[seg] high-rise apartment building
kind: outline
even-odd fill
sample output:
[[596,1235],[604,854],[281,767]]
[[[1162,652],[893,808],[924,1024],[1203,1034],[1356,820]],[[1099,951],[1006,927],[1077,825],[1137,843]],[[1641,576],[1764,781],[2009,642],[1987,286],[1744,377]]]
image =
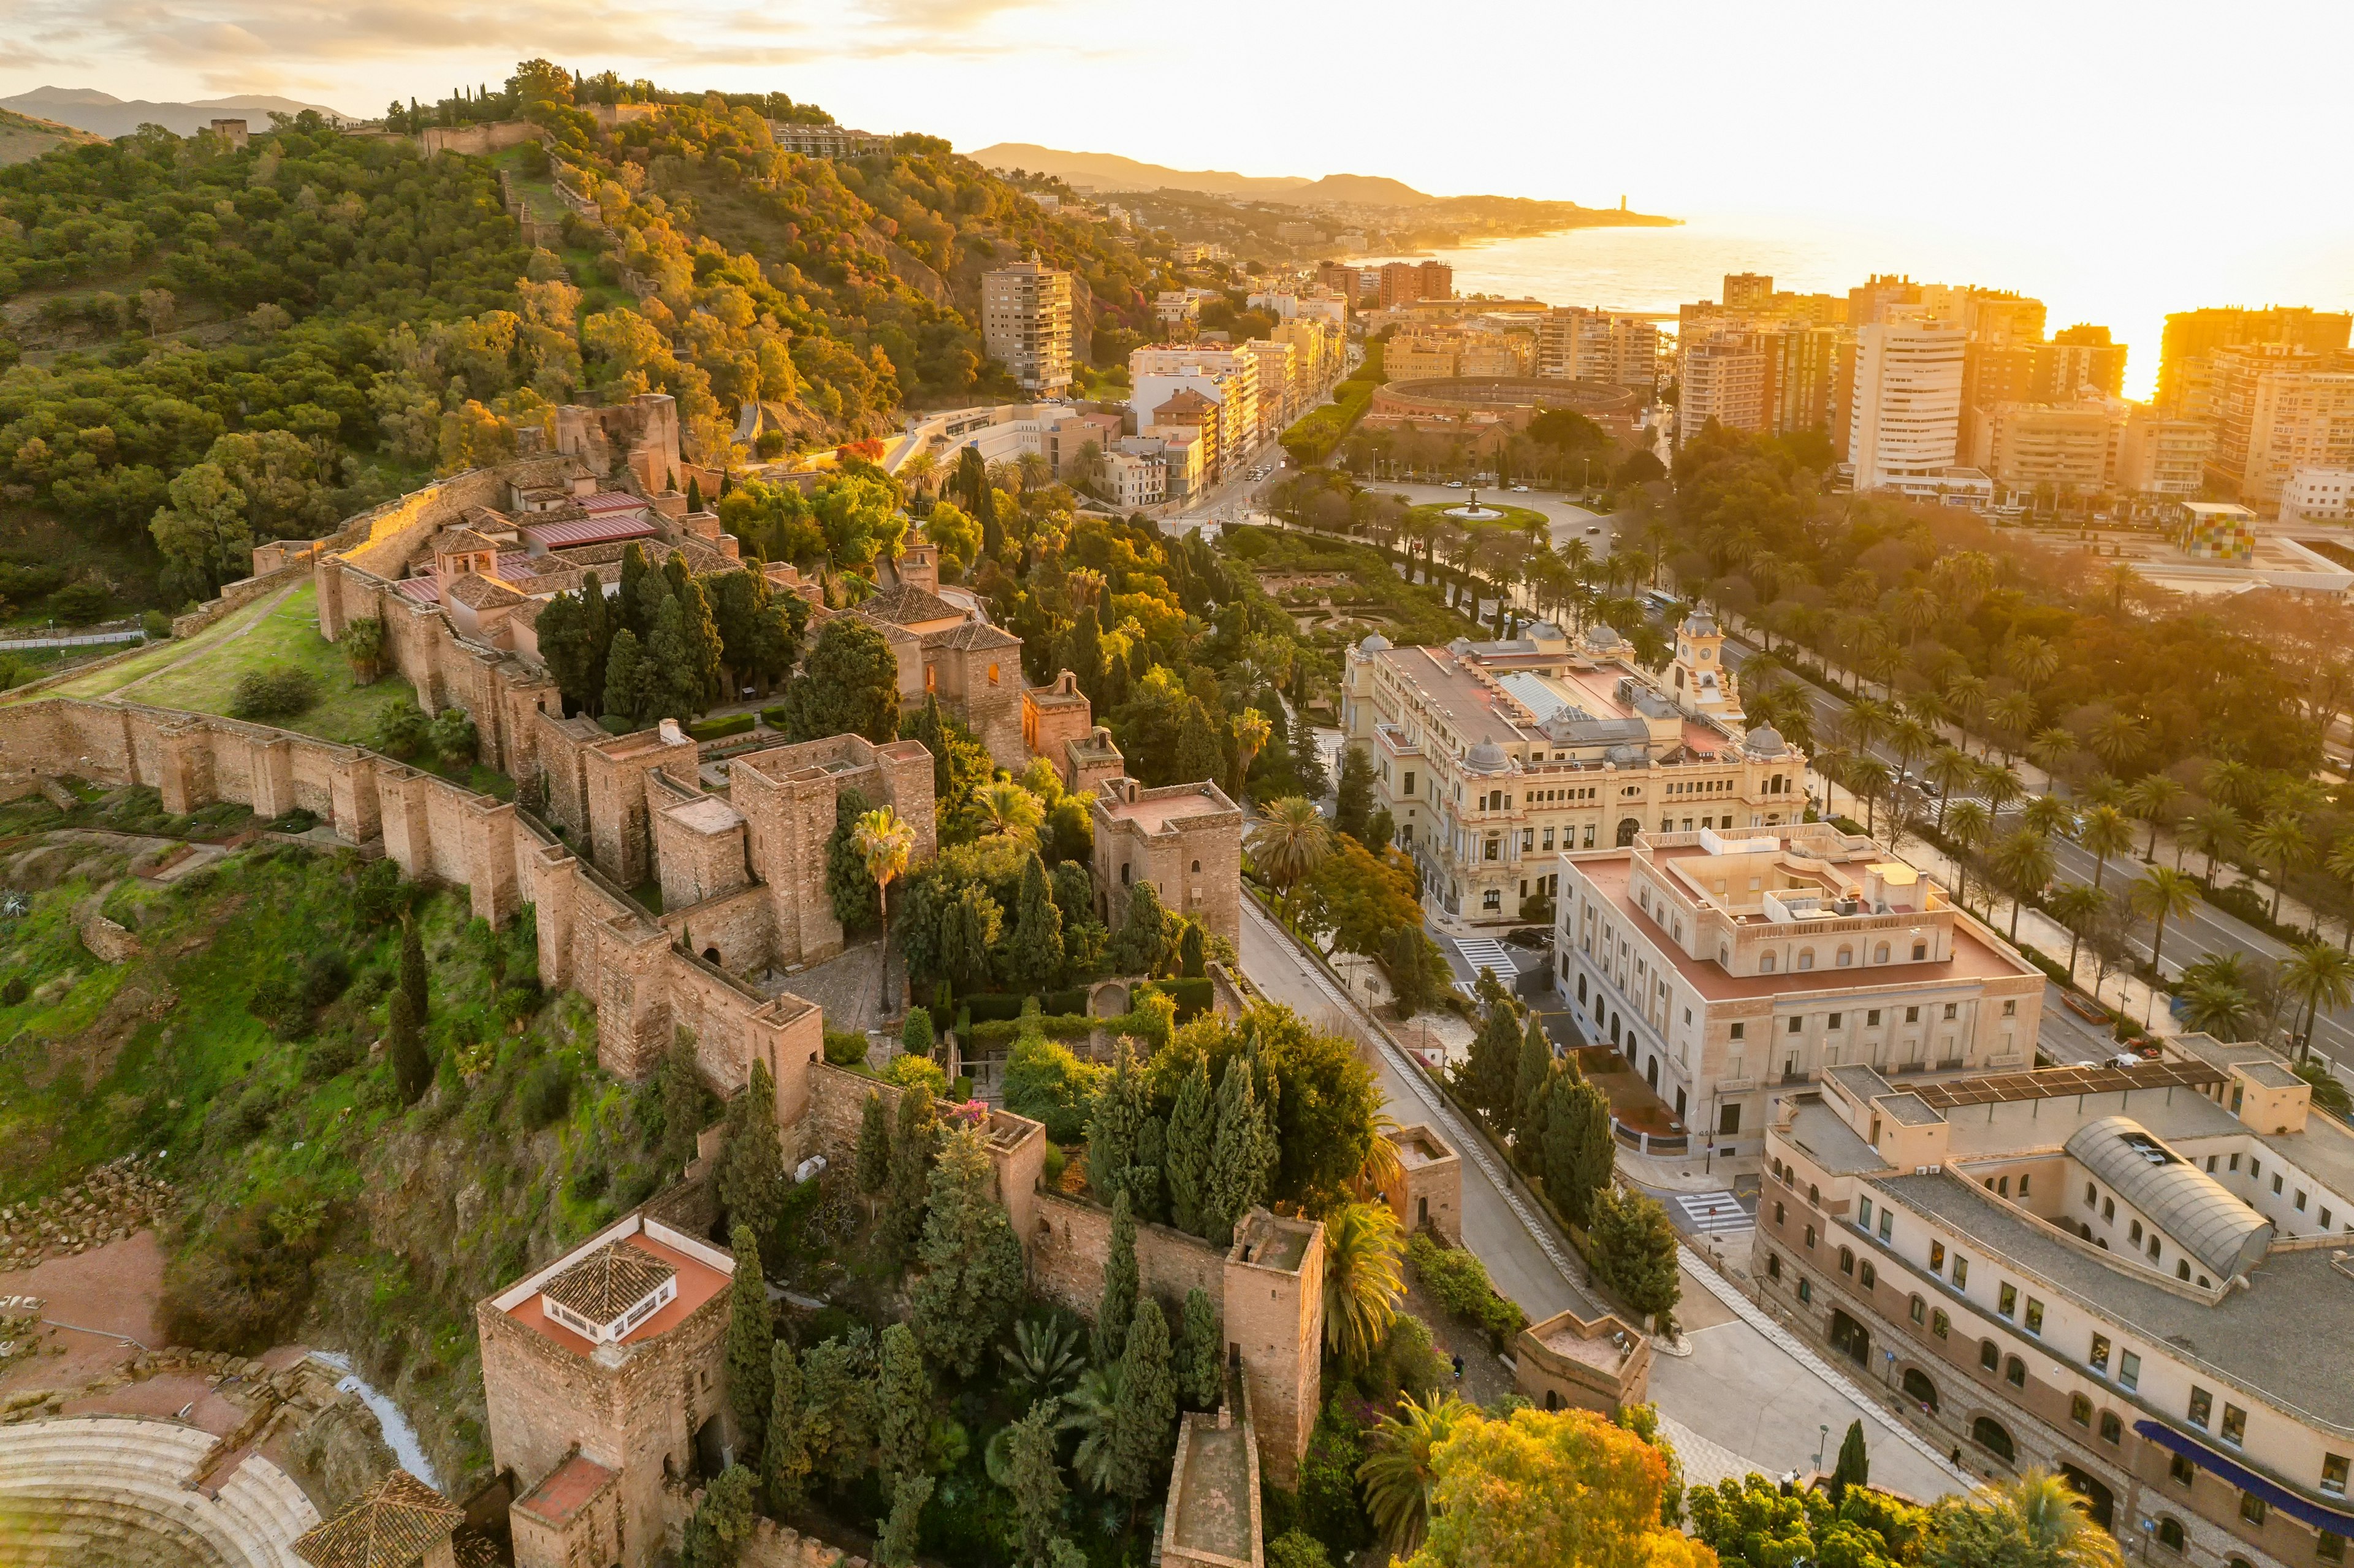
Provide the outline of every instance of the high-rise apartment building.
[[1955,464],[1959,434],[1965,344],[1964,329],[1898,312],[1870,322],[1857,332],[1848,452],[1857,491],[1930,480]]
[[1722,289],[1722,302],[1728,309],[1760,311],[1767,310],[1775,300],[1772,276],[1744,272],[1724,275]]
[[1679,397],[1676,430],[1678,446],[1688,443],[1712,421],[1723,429],[1756,433],[1767,429],[1767,356],[1757,332],[1721,331],[1682,348],[1679,356]]
[[1130,354],[1131,406],[1140,429],[1153,419],[1170,397],[1185,389],[1196,392],[1218,408],[1217,440],[1210,453],[1212,483],[1231,475],[1236,466],[1260,447],[1262,436],[1257,355],[1241,346],[1204,343],[1178,345],[1146,345]]
[[2317,312],[2307,307],[2268,307],[2263,311],[2226,306],[2168,314],[2163,334],[2156,405],[2168,413],[2201,418],[2214,412],[2207,363],[2217,352],[2243,345],[2279,344],[2323,354],[2348,347],[2354,315]]
[[1573,306],[1550,309],[1535,322],[1534,374],[1543,378],[1598,382],[1649,388],[1656,384],[1660,339],[1656,324],[1640,317]]
[[2062,401],[2090,388],[2111,397],[2122,397],[2127,353],[2126,345],[2114,344],[2109,327],[2079,323],[2053,334],[2049,344],[2038,345],[2034,395],[2039,400]]
[[982,322],[986,354],[1005,366],[1024,391],[1044,397],[1060,396],[1072,382],[1073,309],[1072,280],[1068,273],[1042,265],[1034,258],[982,274]]
[[1378,303],[1383,310],[1421,300],[1446,300],[1453,298],[1452,267],[1433,260],[1416,263],[1400,261],[1383,264],[1378,272]]
[[2109,488],[2115,481],[2128,407],[2120,400],[2094,397],[2070,403],[2003,403],[1980,410],[1971,463],[1988,474],[1999,493],[2029,496],[2047,486],[2056,493],[2094,493]]
[[1290,422],[1304,412],[1297,355],[1290,344],[1256,338],[1235,346],[1256,363],[1260,419],[1259,440],[1262,445],[1277,440]]
[[1834,428],[1840,361],[1852,354],[1852,335],[1844,326],[1792,324],[1765,330],[1755,334],[1764,356],[1764,429],[1770,434],[1782,435]]
[[2299,469],[2354,466],[2354,370],[2339,368],[2342,354],[2321,355],[2301,346],[2269,343],[2221,350],[2211,356],[2217,434],[2214,466],[2221,479],[2236,487],[2238,501],[2263,513],[2275,509],[2289,478]]
[[2207,421],[2162,416],[2150,407],[2137,406],[2129,413],[2121,436],[2116,479],[2118,488],[2136,494],[2181,498],[2197,496],[2204,486],[2206,468],[2213,451],[2214,431]]

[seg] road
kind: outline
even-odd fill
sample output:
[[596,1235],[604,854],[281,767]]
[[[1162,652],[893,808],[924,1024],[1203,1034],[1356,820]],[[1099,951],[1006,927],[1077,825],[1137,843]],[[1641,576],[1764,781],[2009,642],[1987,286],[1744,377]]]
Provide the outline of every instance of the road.
[[[2187,916],[2167,922],[2161,954],[2168,974],[2179,974],[2186,965],[2210,956],[2237,954],[2252,959],[2277,960],[2289,955],[2289,947],[2201,899]],[[2354,1065],[2354,1008],[2322,1014],[2316,1022],[2312,1048],[2331,1061],[2333,1071],[2343,1076]],[[2069,841],[2055,840],[2055,883],[2091,884],[2096,875],[2096,858]],[[1818,732],[1847,706],[1846,702],[1801,679],[1797,683],[1811,703]],[[2106,890],[2130,885],[2139,873],[2137,860],[2112,857],[2101,877]],[[2138,927],[2129,940],[2137,956],[2147,961],[2152,949],[2149,930]],[[1872,747],[1872,755],[1894,771],[1900,760],[1884,743]],[[1727,637],[1727,643],[1745,658],[1757,651],[1744,641]],[[2046,1018],[2051,1020],[2053,1010],[2047,1004]],[[2005,816],[2016,816],[2016,807]]]

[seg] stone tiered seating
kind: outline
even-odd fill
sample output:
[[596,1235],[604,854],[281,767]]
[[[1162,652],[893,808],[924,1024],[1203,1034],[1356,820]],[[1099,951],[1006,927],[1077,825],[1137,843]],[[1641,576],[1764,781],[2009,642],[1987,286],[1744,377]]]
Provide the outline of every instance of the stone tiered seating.
[[211,1434],[175,1423],[143,1418],[89,1416],[0,1426],[0,1511],[20,1527],[0,1534],[0,1568],[65,1568],[69,1564],[126,1568],[302,1568],[290,1549],[293,1538],[320,1522],[318,1512],[288,1476],[265,1458],[249,1455],[210,1498],[185,1484],[213,1446]]

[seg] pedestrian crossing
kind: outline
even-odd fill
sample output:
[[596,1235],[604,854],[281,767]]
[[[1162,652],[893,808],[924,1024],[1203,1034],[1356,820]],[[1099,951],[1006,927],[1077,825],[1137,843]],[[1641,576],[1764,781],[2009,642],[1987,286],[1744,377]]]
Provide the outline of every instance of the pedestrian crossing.
[[1455,945],[1474,976],[1483,968],[1492,970],[1499,980],[1509,986],[1518,972],[1508,949],[1502,943],[1490,937],[1454,938]]
[[1673,1201],[1684,1215],[1688,1228],[1703,1236],[1727,1235],[1749,1232],[1755,1228],[1755,1216],[1742,1207],[1730,1191],[1720,1191],[1707,1193],[1676,1195]]

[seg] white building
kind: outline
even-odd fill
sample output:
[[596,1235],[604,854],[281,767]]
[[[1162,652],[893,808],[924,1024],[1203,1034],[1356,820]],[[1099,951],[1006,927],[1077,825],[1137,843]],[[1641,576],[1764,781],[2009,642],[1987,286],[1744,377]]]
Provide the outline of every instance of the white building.
[[2304,522],[2345,522],[2354,515],[2354,468],[2298,468],[2283,488],[2279,518],[2285,523]]
[[1259,363],[1255,352],[1245,352],[1240,345],[1191,344],[1140,346],[1130,355],[1131,396],[1129,401],[1140,429],[1151,422],[1155,411],[1179,391],[1191,389],[1220,406],[1220,462],[1225,471],[1260,447]]
[[1858,332],[1848,454],[1859,492],[1929,482],[1956,465],[1967,335],[1960,326],[1907,314],[1894,314],[1864,326]]
[[1072,380],[1073,309],[1071,275],[1042,265],[1034,259],[982,274],[982,320],[985,349],[990,357],[1002,363],[1024,390],[1052,396],[1067,391]]
[[1115,503],[1123,510],[1136,510],[1161,504],[1166,498],[1167,462],[1159,455],[1115,450],[1103,454],[1106,486]]

